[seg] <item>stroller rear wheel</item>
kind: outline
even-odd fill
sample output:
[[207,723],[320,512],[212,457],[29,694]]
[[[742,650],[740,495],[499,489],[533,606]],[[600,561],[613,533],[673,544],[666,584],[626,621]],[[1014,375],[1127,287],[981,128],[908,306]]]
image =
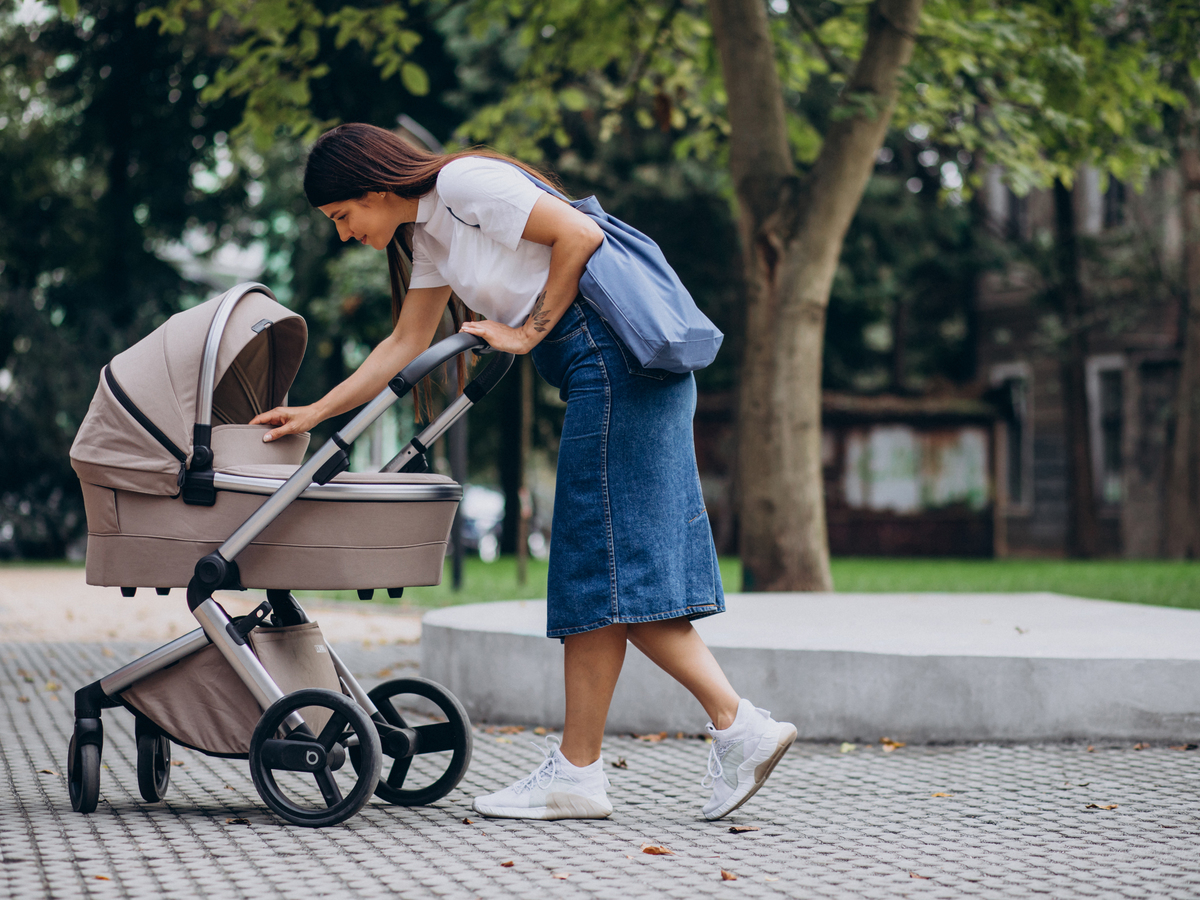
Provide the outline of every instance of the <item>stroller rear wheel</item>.
[[[448,794],[461,780],[469,765],[472,753],[472,736],[470,723],[465,709],[454,695],[437,683],[420,677],[410,677],[387,681],[370,691],[368,696],[378,709],[388,728],[381,727],[383,751],[389,765],[386,775],[377,785],[375,792],[381,799],[396,805],[414,806],[432,803]],[[359,770],[362,761],[357,747],[350,747],[351,763]],[[421,719],[435,719],[422,725]]]
[[90,743],[80,745],[73,734],[68,751],[68,788],[73,811],[86,814],[94,811],[98,803],[100,772],[100,746]]
[[[265,804],[281,818],[298,825],[314,827],[337,824],[358,812],[370,799],[381,772],[382,754],[375,724],[352,699],[329,690],[312,688],[289,693],[271,705],[263,714],[252,735],[249,754],[250,770],[255,787]],[[305,725],[280,739],[280,728],[292,712],[299,712],[307,721],[317,722],[329,715],[318,735]],[[344,766],[346,743],[355,744],[365,764],[349,778],[349,767]]]
[[139,717],[135,729],[137,749],[137,777],[140,794],[146,802],[157,802],[163,799],[167,792],[170,780],[171,758],[170,739],[148,722]]

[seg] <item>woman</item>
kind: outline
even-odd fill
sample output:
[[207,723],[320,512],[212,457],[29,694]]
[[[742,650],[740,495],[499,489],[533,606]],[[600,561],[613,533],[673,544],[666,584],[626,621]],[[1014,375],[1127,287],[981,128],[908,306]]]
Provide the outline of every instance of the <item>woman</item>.
[[[696,391],[693,377],[643,369],[589,305],[578,297],[579,278],[604,236],[594,221],[533,184],[518,169],[537,174],[523,164],[480,149],[441,156],[417,150],[389,131],[352,123],[330,130],[315,143],[307,162],[304,186],[308,200],[334,221],[342,240],[356,239],[390,255],[395,329],[350,377],[313,405],[272,409],[253,420],[273,426],[264,441],[304,430],[376,397],[390,378],[430,344],[453,291],[474,312],[486,318],[460,325],[502,352],[533,355],[535,366],[567,403],[559,456],[548,591],[548,635],[565,641],[566,716],[560,745],[547,740],[546,760],[530,776],[497,793],[474,799],[474,810],[485,816],[546,819],[607,817],[611,812],[600,754],[605,721],[628,641],[690,690],[708,713],[713,741],[705,784],[714,790],[702,813],[713,820],[738,807],[758,789],[796,736],[795,726],[778,722],[737,695],[689,620],[724,611],[719,571],[697,475],[691,427]],[[406,294],[401,286],[398,231],[412,222],[412,276]]]

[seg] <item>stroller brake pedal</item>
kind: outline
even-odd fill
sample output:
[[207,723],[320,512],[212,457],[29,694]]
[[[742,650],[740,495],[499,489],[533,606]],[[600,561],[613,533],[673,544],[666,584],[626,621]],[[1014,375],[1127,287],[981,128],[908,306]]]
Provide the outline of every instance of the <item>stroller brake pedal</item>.
[[265,601],[248,614],[230,622],[226,627],[227,632],[238,645],[246,645],[247,637],[255,628],[259,626],[272,611],[272,607],[269,601]]

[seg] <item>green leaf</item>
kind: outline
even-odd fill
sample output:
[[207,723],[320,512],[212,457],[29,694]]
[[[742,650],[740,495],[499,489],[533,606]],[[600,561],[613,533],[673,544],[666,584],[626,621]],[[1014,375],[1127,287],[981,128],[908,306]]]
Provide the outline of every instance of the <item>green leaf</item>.
[[408,92],[414,96],[423,96],[428,93],[430,85],[428,76],[424,69],[415,63],[405,62],[400,70],[401,80]]
[[78,14],[78,4],[77,0],[60,0],[60,7],[63,15],[66,19],[71,20],[75,19]]
[[575,112],[580,112],[588,106],[588,102],[586,94],[581,90],[577,88],[566,88],[559,92],[559,99],[565,109]]

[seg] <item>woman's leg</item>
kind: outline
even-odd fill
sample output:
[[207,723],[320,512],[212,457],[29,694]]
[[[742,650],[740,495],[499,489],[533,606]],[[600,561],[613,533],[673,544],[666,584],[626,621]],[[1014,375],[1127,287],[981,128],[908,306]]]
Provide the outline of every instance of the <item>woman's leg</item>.
[[652,661],[687,688],[701,704],[718,730],[724,729],[732,725],[737,714],[740,699],[705,643],[687,618],[675,618],[627,625],[628,640]]
[[566,707],[561,752],[575,766],[587,766],[599,758],[606,720],[613,693],[624,660],[628,626],[620,623],[586,632],[567,636],[564,643],[564,664]]

